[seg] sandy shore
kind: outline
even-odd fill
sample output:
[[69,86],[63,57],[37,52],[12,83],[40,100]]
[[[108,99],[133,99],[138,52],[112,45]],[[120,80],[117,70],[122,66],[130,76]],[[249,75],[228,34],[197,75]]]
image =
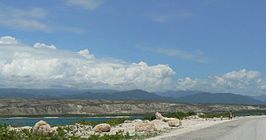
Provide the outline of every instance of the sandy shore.
[[[168,132],[162,133],[161,135],[154,137],[146,139],[148,140],[158,140],[169,137],[179,135],[193,131],[196,131],[205,128],[215,125],[230,121],[232,120],[224,119],[226,120],[221,120],[217,118],[218,119],[211,119],[207,120],[201,119],[187,120],[183,120],[182,123],[182,127],[177,128],[170,130]],[[240,119],[238,118],[234,118],[233,120]]]

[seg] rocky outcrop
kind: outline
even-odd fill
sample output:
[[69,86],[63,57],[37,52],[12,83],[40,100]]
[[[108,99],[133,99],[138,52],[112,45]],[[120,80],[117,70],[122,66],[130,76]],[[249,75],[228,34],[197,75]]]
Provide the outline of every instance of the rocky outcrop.
[[34,134],[41,135],[49,135],[55,132],[55,130],[46,122],[42,120],[38,122],[37,122],[32,129],[32,131]]
[[170,118],[162,116],[163,115],[158,112],[156,112],[155,115],[156,119],[159,120],[166,122],[167,122],[167,124],[171,127],[178,127],[182,125],[182,124],[181,120],[180,120],[176,118]]
[[161,120],[159,120],[155,119],[157,120],[152,120],[151,123],[154,124],[154,125],[157,131],[158,129],[159,131],[162,130],[170,128],[169,127],[168,123]]
[[99,124],[94,127],[93,130],[96,132],[102,133],[103,132],[110,132],[111,130],[111,126],[109,124],[103,123],[104,124]]
[[101,114],[138,114],[160,112],[174,112],[179,111],[186,112],[190,111],[199,112],[218,112],[230,110],[234,111],[243,110],[266,110],[266,106],[256,106],[234,105],[205,105],[195,104],[197,105],[189,104],[180,104],[159,102],[147,101],[125,101],[127,100],[120,101],[98,100],[86,100],[72,99],[74,100],[66,99],[57,100],[53,99],[46,100],[32,99],[0,99],[0,116],[7,115],[13,116],[16,115],[51,115],[74,114],[90,115]]
[[139,123],[135,125],[135,131],[138,132],[152,132],[157,130],[154,124],[155,123],[152,123],[148,121],[144,121],[141,123]]

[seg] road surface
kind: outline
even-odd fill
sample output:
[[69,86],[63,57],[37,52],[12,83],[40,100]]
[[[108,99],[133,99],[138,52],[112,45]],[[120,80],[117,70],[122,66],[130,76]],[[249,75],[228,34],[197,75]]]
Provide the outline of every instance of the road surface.
[[220,124],[207,128],[196,131],[191,132],[175,136],[164,138],[161,139],[164,140],[266,140],[266,117],[247,117],[249,118],[244,118]]

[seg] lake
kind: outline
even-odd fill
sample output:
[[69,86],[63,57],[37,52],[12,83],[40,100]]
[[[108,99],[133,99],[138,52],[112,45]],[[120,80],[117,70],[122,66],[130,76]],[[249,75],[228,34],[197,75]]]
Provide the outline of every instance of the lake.
[[[85,121],[93,122],[102,121],[106,121],[114,119],[113,117],[41,117],[37,118],[23,117],[13,117],[9,118],[0,118],[0,125],[5,125],[3,124],[14,126],[34,126],[35,123],[41,120],[43,120],[47,122],[51,125],[53,126],[58,125],[69,125],[74,124],[78,122]],[[142,119],[142,117],[131,117],[128,119]],[[121,118],[123,118],[122,116]]]

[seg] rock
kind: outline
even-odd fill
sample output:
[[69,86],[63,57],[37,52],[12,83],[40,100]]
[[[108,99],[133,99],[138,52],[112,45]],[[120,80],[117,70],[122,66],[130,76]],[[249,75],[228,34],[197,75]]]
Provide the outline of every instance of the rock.
[[135,131],[138,132],[151,132],[156,131],[155,125],[153,123],[149,122],[144,122],[146,123],[142,122],[144,123],[139,123],[135,125]]
[[182,125],[181,121],[178,119],[173,119],[167,122],[170,127],[178,127]]
[[131,122],[136,123],[142,123],[144,121],[140,119],[136,119]]
[[165,121],[165,122],[179,120],[175,118],[170,118],[164,117],[163,121]]
[[55,130],[51,128],[51,126],[46,122],[42,120],[38,122],[37,122],[32,129],[32,131],[34,134],[43,135],[48,135],[54,133]]
[[111,130],[111,126],[109,124],[103,123],[104,124],[99,124],[94,127],[93,130],[96,132],[101,132],[99,133],[104,132],[110,132]]
[[131,123],[133,121],[129,120],[125,120],[124,123]]
[[203,112],[195,114],[200,117],[201,116],[205,116],[205,113],[201,113]]
[[156,130],[162,131],[160,130],[162,130],[170,128],[169,127],[168,123],[161,120],[152,120],[151,123],[153,123],[155,126]]
[[181,121],[179,119],[175,118],[169,118],[162,116],[163,115],[158,112],[156,112],[155,115],[157,120],[161,120],[167,123],[169,125],[167,126],[174,127],[178,127],[182,125]]
[[164,118],[161,113],[157,112],[155,114],[156,119],[161,120],[165,119]]

